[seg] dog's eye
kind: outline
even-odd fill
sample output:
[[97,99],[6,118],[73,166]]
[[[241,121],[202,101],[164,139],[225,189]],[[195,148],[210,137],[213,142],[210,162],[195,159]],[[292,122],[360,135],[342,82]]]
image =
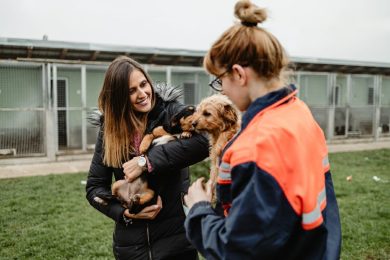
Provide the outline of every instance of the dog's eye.
[[211,115],[209,112],[205,111],[203,112],[203,116],[207,117]]

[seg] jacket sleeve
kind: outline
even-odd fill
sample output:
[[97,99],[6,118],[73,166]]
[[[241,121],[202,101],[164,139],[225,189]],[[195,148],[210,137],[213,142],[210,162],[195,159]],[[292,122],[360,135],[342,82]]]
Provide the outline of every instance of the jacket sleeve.
[[157,170],[159,172],[165,172],[184,168],[201,161],[209,156],[208,142],[207,138],[201,134],[194,134],[191,138],[185,139],[179,139],[169,142],[165,144],[152,147],[148,152],[147,155],[152,166],[153,170]]
[[[194,134],[191,138],[185,139],[179,139],[169,142],[166,144],[152,147],[147,153],[148,157],[153,169],[159,172],[170,172],[168,171],[184,168],[201,161],[209,156],[209,143],[207,138],[204,134]],[[185,106],[177,102],[171,102],[167,107],[167,118],[164,120],[168,120]]]
[[[208,202],[200,202],[195,204],[191,209],[185,221],[185,226],[188,238],[202,254],[208,259],[253,259],[255,253],[257,258],[266,259],[275,254],[290,234],[293,227],[297,222],[299,217],[294,217],[294,213],[287,203],[282,191],[274,178],[257,167],[255,163],[246,163],[235,166],[232,170],[232,206],[227,217],[217,215]],[[291,213],[296,220],[294,222],[290,217]]]
[[[86,197],[88,201],[93,207],[107,216],[111,218],[116,222],[123,221],[123,215],[124,209],[117,200],[110,199],[111,197],[111,189],[113,169],[104,165],[102,161],[102,131],[99,131],[98,137],[95,149],[88,176],[86,187]],[[93,199],[97,197],[105,199],[108,204],[106,205],[102,205],[98,203]]]

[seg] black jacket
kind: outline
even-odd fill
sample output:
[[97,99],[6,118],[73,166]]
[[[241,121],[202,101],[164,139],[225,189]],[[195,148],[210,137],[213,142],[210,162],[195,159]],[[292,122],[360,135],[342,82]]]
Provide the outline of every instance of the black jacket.
[[[194,249],[185,237],[184,223],[185,215],[182,206],[181,196],[182,192],[186,192],[189,186],[189,175],[188,166],[197,163],[208,156],[208,140],[203,135],[195,134],[189,139],[180,139],[163,145],[152,147],[147,154],[154,171],[148,174],[149,185],[162,197],[162,209],[154,220],[133,220],[132,224],[126,225],[123,219],[124,209],[117,200],[110,200],[107,206],[103,206],[94,201],[94,196],[106,197],[107,194],[111,194],[112,173],[116,181],[124,178],[123,168],[106,167],[102,161],[102,131],[99,131],[95,151],[90,168],[86,188],[86,198],[92,206],[116,222],[113,238],[113,246],[114,254],[117,259],[162,259]],[[177,93],[167,86],[156,90],[157,95],[156,104],[148,117],[147,132],[151,131],[154,127],[168,122],[173,115],[182,109],[183,105],[177,102]]]

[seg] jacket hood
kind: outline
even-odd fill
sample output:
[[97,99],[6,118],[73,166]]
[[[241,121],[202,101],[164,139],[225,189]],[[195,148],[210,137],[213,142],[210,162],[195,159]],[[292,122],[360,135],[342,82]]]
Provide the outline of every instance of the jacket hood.
[[[153,87],[155,91],[157,98],[161,98],[162,100],[166,102],[170,102],[178,100],[179,98],[183,96],[183,90],[177,87],[169,86],[168,84],[164,83],[155,83]],[[99,109],[95,109],[87,114],[87,121],[92,125],[96,127],[98,127],[102,126],[104,118],[104,116],[100,110]]]
[[158,83],[154,85],[154,88],[157,95],[161,97],[162,100],[167,102],[179,100],[178,99],[183,96],[183,90],[177,87],[169,86],[165,83]]

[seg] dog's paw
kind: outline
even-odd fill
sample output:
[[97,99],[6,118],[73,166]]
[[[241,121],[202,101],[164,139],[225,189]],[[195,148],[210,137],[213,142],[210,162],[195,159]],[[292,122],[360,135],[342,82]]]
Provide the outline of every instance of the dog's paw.
[[150,145],[150,143],[148,142],[143,142],[145,141],[141,142],[140,147],[139,145],[139,150],[140,154],[145,154],[145,153],[148,149]]
[[175,140],[175,137],[171,135],[165,135],[163,136],[162,136],[158,138],[154,139],[152,145],[156,146],[158,145],[162,145],[168,143],[170,141]]
[[133,205],[138,205],[140,203],[141,195],[139,194],[134,194],[132,198],[131,199],[133,203]]
[[180,136],[182,138],[190,138],[192,135],[192,133],[190,132],[182,132]]

